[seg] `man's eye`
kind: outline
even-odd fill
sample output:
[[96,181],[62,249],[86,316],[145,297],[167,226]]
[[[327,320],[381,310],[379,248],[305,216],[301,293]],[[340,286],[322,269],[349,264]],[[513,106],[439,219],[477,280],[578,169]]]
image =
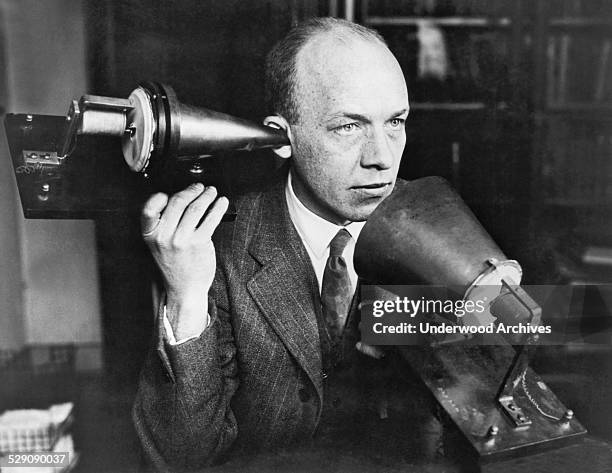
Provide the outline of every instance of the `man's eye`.
[[392,129],[400,129],[404,126],[405,122],[405,119],[397,118],[393,118],[395,119],[391,119],[389,123]]
[[354,123],[350,123],[342,125],[336,128],[335,131],[341,134],[347,135],[348,134],[352,134],[356,132],[358,128],[358,124],[353,122]]

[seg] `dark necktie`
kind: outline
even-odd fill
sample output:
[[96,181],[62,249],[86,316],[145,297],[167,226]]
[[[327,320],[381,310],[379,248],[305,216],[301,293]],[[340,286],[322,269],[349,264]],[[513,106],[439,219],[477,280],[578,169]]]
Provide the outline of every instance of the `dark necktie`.
[[352,237],[346,229],[341,229],[330,242],[330,253],[325,266],[322,283],[321,298],[325,320],[332,343],[336,344],[340,340],[352,299],[353,293],[345,259],[341,255]]

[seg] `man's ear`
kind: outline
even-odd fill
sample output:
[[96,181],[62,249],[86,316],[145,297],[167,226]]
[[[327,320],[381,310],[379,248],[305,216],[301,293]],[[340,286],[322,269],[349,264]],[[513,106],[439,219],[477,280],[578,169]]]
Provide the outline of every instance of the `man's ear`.
[[[286,119],[279,115],[271,115],[273,116],[268,116],[263,120],[263,124],[270,127],[278,129],[282,129],[286,132],[290,142],[290,144],[293,140],[290,127]],[[274,153],[280,157],[284,159],[289,159],[292,155],[292,149],[291,144],[275,148],[273,148]]]

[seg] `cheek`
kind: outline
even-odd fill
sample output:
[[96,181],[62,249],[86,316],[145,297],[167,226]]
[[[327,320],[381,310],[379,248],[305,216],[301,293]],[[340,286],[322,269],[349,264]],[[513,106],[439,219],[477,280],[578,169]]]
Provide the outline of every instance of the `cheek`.
[[405,135],[400,139],[396,140],[394,144],[393,145],[393,154],[395,167],[398,168],[404,152],[405,151],[406,139]]
[[359,153],[354,152],[355,145],[341,140],[335,139],[318,129],[313,131],[308,136],[306,131],[300,135],[295,144],[294,164],[313,179],[313,184],[319,181],[326,181],[338,179],[339,175],[348,173],[353,162],[351,156]]
[[315,141],[300,141],[298,145],[296,145],[294,160],[294,165],[298,168],[310,178],[315,173],[319,172],[324,161],[322,158],[324,155],[322,151]]
[[400,158],[405,148],[407,139],[405,133],[404,133],[400,139],[399,138],[397,146],[398,152],[398,154]]

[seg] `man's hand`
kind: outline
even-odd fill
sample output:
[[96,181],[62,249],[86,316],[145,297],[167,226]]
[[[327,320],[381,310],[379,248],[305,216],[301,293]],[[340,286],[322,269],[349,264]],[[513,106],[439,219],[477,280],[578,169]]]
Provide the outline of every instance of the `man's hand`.
[[214,278],[216,267],[215,249],[211,238],[228,207],[228,198],[221,197],[215,201],[218,191],[213,187],[205,188],[201,183],[196,183],[170,197],[162,193],[155,194],[145,203],[142,214],[142,234],[161,272],[164,281],[167,297],[166,304],[167,314],[177,340],[196,335],[193,328],[201,326],[201,320],[208,317],[208,293]]

